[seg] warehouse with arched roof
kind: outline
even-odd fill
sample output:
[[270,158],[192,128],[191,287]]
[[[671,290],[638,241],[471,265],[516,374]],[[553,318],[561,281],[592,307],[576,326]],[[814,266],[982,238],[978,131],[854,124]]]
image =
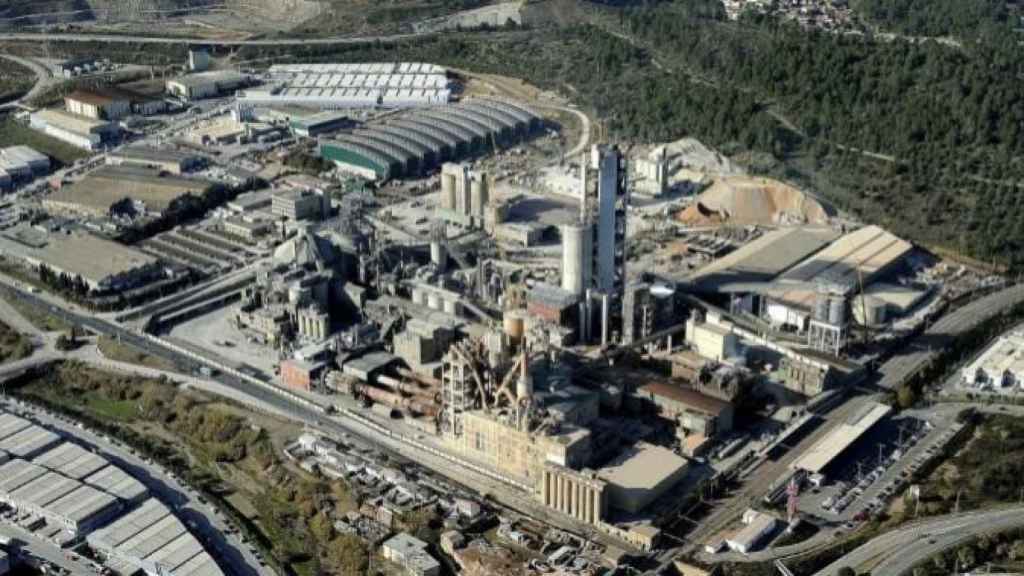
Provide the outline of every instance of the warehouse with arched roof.
[[527,137],[541,124],[540,118],[523,108],[496,101],[472,100],[467,103],[414,110],[379,125],[368,125],[350,133],[337,136],[335,140],[321,143],[322,158],[335,162],[338,167],[378,180],[417,176],[441,162],[454,161],[489,150],[494,146],[515,142]]
[[416,144],[420,148],[425,150],[439,162],[447,160],[452,154],[452,147],[437,139],[409,129],[389,124],[374,127],[378,132]]

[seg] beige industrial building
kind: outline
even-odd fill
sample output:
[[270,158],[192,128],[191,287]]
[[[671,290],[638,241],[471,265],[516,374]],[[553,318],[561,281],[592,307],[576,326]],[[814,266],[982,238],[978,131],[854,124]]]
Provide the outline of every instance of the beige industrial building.
[[609,506],[634,514],[638,513],[664,494],[686,475],[688,467],[686,460],[678,456],[666,448],[645,443],[641,443],[622,452],[614,461],[597,471],[597,477],[606,482]]
[[562,426],[555,434],[537,434],[521,429],[497,414],[479,410],[465,413],[462,420],[463,434],[457,440],[457,448],[465,455],[515,479],[522,484],[532,487],[535,492],[540,491],[545,463],[555,463],[564,467],[575,468],[589,461],[591,450],[589,430],[572,426]]
[[735,357],[739,352],[737,335],[730,326],[715,322],[706,322],[697,316],[693,316],[686,322],[686,342],[701,356],[719,362]]
[[156,258],[130,247],[86,233],[46,233],[25,225],[20,225],[0,233],[0,254],[21,262],[35,270],[44,265],[56,274],[66,273],[73,278],[81,278],[91,290],[100,292],[127,289],[163,277],[165,271]]
[[119,129],[117,125],[107,121],[92,118],[57,109],[46,109],[33,113],[30,119],[30,124],[32,128],[77,147],[89,150],[96,150],[115,139],[119,133]]
[[250,79],[246,75],[231,71],[209,71],[182,76],[166,82],[167,92],[184,100],[189,101],[212,97],[235,90],[248,84]]
[[250,242],[255,241],[268,234],[273,230],[273,226],[271,222],[256,218],[232,218],[222,221],[222,228],[224,232]]
[[158,170],[176,175],[198,169],[204,164],[204,159],[198,155],[170,149],[161,149],[144,146],[126,146],[118,150],[109,153],[106,158],[107,164],[118,166],[124,165],[145,167]]
[[327,196],[308,190],[289,190],[276,192],[273,196],[271,211],[274,216],[292,221],[313,220],[320,220],[326,217],[330,209],[330,202]]
[[82,89],[73,92],[65,97],[65,107],[70,113],[91,118],[112,121],[118,120],[131,114],[131,98],[127,95],[111,89],[104,90],[98,89],[86,90]]

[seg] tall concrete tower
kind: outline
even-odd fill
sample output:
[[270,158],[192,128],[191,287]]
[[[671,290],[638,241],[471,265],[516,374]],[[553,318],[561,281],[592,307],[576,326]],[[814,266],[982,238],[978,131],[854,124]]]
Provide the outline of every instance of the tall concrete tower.
[[594,286],[598,291],[607,294],[620,294],[625,283],[626,218],[628,203],[627,173],[624,159],[616,148],[600,148],[595,145],[593,155],[598,161],[597,200],[596,230],[595,235]]

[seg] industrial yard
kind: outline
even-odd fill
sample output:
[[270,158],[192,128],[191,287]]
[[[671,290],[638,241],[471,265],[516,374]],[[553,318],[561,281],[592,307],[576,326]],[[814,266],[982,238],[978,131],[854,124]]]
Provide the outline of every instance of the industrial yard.
[[[149,378],[104,373],[69,361],[53,332],[36,334],[37,353],[0,334],[11,358],[30,366],[10,373],[20,396],[132,440],[211,498],[253,542],[261,564],[304,576],[372,563],[390,574],[434,575],[454,567],[465,574],[653,574],[683,557],[705,566],[747,559],[776,560],[794,546],[806,551],[859,530],[901,501],[915,475],[964,438],[965,423],[914,409],[905,397],[927,360],[906,368],[918,353],[934,359],[928,331],[945,312],[1003,297],[1009,279],[944,258],[878,225],[865,223],[794,184],[753,173],[698,139],[616,145],[587,114],[542,92],[426,62],[296,62],[220,67],[203,48],[192,45],[187,61],[145,90],[110,85],[80,87],[50,107],[17,113],[18,126],[82,151],[73,162],[21,145],[0,150],[0,186],[12,194],[0,209],[0,252],[19,298],[100,337],[99,354],[108,362],[132,364]],[[34,423],[5,413],[0,419],[0,493],[20,527],[89,549],[117,574],[180,575],[234,574],[174,511],[102,457]],[[959,370],[958,389],[1011,397],[1021,391],[1020,332],[1010,332]],[[422,24],[432,29],[520,13],[521,6],[500,5]],[[70,75],[89,73],[84,61],[61,66]],[[55,366],[32,366],[33,355],[59,361]]]

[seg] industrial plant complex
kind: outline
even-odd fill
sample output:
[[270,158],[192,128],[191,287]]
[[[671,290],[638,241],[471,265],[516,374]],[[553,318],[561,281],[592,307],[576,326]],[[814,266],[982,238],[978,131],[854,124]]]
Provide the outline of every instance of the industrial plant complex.
[[[0,207],[0,256],[13,292],[45,313],[63,314],[71,336],[38,335],[35,358],[88,360],[126,370],[119,359],[63,347],[78,336],[136,348],[145,374],[169,387],[228,397],[229,407],[302,425],[288,442],[266,442],[286,463],[257,466],[269,479],[291,474],[271,513],[281,514],[306,480],[345,485],[352,509],[329,506],[328,487],[309,503],[328,541],[353,537],[396,574],[590,574],[658,574],[684,555],[705,567],[806,542],[808,548],[879,513],[907,485],[908,453],[923,462],[964,427],[896,411],[899,390],[949,342],[938,335],[900,358],[891,350],[926,334],[946,311],[1003,289],[1005,280],[946,260],[878,225],[865,224],[787,183],[745,173],[697,140],[628,145],[608,140],[608,128],[549,94],[529,98],[432,63],[256,61],[208,70],[211,56],[192,46],[187,73],[74,89],[58,105],[18,113],[31,134],[82,153],[67,163],[23,145],[0,150],[0,189],[15,191]],[[244,573],[197,533],[196,518],[105,454],[26,418],[3,411],[0,415],[0,500],[17,525],[65,548],[84,547],[104,568],[125,576],[214,576]],[[1000,337],[957,372],[955,388],[1012,395],[1024,388],[1024,335],[1018,331]],[[280,552],[261,530],[270,507],[231,514],[267,554]],[[318,570],[329,554],[311,554],[302,570]],[[271,565],[294,573],[298,559],[280,557]],[[269,432],[256,417],[246,425],[262,441]],[[142,401],[132,394],[123,409],[142,413]],[[223,463],[204,453],[205,475]],[[235,501],[207,485],[222,507]]]

